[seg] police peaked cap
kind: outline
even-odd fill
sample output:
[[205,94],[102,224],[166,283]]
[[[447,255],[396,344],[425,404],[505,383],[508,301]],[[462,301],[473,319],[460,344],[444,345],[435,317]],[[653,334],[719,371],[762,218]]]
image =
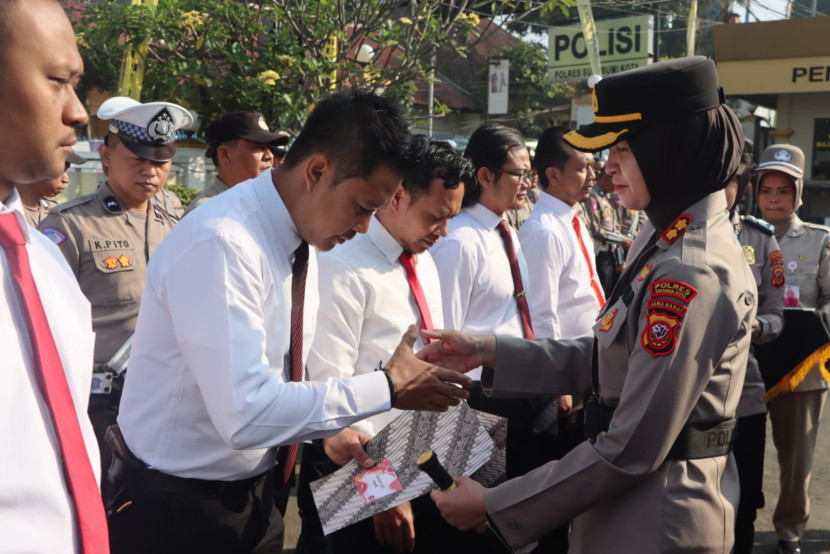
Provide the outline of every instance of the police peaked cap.
[[127,97],[113,97],[105,101],[97,110],[97,117],[103,120],[109,120],[109,131],[119,137],[124,146],[139,157],[159,162],[171,161],[176,155],[176,131],[190,127],[193,123],[193,118],[188,110],[176,104],[165,102],[142,103]]
[[574,148],[588,152],[596,152],[610,147],[651,124],[667,122],[712,109],[724,103],[724,93],[719,84],[715,64],[711,59],[701,56],[695,56],[660,62],[609,76],[599,81],[592,90],[592,105],[595,122],[565,134],[564,140]]
[[212,146],[217,146],[225,142],[241,138],[257,143],[268,144],[276,146],[285,146],[289,140],[289,135],[280,131],[271,132],[262,114],[257,111],[237,111],[227,113],[210,123],[205,132],[206,141]]

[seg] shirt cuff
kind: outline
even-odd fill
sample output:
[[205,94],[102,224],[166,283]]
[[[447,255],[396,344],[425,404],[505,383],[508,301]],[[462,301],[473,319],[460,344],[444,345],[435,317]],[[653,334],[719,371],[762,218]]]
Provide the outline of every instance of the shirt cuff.
[[359,412],[366,417],[378,414],[391,409],[391,403],[389,385],[384,372],[378,371],[352,377],[351,380]]

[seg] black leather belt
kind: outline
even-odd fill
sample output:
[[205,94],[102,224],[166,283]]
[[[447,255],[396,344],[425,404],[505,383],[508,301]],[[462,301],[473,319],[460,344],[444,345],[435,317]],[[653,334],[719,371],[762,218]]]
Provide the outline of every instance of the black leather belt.
[[[733,418],[720,422],[698,422],[685,425],[679,434],[668,454],[666,459],[697,459],[721,456],[727,454],[732,450],[736,434],[737,419]],[[585,413],[585,426],[586,438],[593,441],[600,433],[608,430],[614,411],[614,409],[597,404],[596,397],[592,395],[586,404]]]
[[267,471],[261,474],[245,479],[233,481],[207,480],[178,477],[154,469],[142,469],[136,476],[136,483],[145,487],[161,491],[183,494],[217,494],[249,490],[263,480],[272,475],[273,471]]

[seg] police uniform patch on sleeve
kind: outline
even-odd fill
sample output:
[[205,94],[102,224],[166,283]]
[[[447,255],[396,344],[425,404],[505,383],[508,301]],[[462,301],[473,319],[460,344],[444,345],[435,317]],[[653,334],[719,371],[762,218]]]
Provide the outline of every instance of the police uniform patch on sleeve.
[[781,250],[774,250],[769,253],[770,262],[772,267],[779,266],[783,266],[783,261],[784,263],[783,256]]
[[608,332],[613,326],[613,322],[618,310],[619,309],[614,308],[611,312],[605,314],[601,321],[599,325],[599,331],[604,332]]
[[68,237],[60,230],[56,228],[52,227],[48,227],[41,230],[42,233],[56,244],[59,245],[66,241]]
[[653,264],[646,264],[648,265],[644,266],[639,275],[637,279],[638,283],[644,281],[646,277],[650,272],[653,266]]
[[648,311],[657,310],[673,313],[681,319],[687,314],[687,308],[669,300],[657,299],[650,299],[647,303]]
[[674,298],[688,304],[697,295],[698,291],[690,285],[681,281],[667,279],[655,281],[650,285],[651,295],[653,297],[666,296]]
[[780,288],[784,286],[785,282],[785,274],[783,266],[774,266],[772,270],[771,284],[776,288]]
[[649,309],[647,316],[647,322],[641,338],[641,342],[644,349],[654,358],[671,354],[675,349],[677,341],[677,334],[682,325],[681,318],[673,314],[656,309]]
[[684,233],[689,225],[692,221],[692,217],[687,214],[681,214],[663,233],[661,237],[667,244],[671,245]]

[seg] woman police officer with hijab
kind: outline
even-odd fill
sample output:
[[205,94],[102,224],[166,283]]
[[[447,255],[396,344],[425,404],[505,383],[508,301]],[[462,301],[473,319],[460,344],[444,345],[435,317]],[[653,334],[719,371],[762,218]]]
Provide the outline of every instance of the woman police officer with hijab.
[[724,103],[713,61],[699,56],[658,63],[608,77],[596,84],[593,94],[594,123],[563,137],[572,147],[589,152],[611,148],[606,168],[625,207],[645,210],[650,222],[631,247],[627,268],[599,316],[592,337],[568,341],[507,339],[441,331],[424,334],[440,339],[421,351],[423,357],[450,367],[463,368],[485,365],[481,383],[494,395],[578,393],[591,386],[589,438],[563,458],[490,489],[461,477],[455,490],[431,495],[447,521],[465,530],[490,520],[513,547],[520,547],[563,522],[573,519],[572,544],[575,552],[729,552],[732,548],[739,479],[730,450],[756,309],[756,285],[740,248],[729,221],[723,189],[739,167],[744,138],[739,121]]

